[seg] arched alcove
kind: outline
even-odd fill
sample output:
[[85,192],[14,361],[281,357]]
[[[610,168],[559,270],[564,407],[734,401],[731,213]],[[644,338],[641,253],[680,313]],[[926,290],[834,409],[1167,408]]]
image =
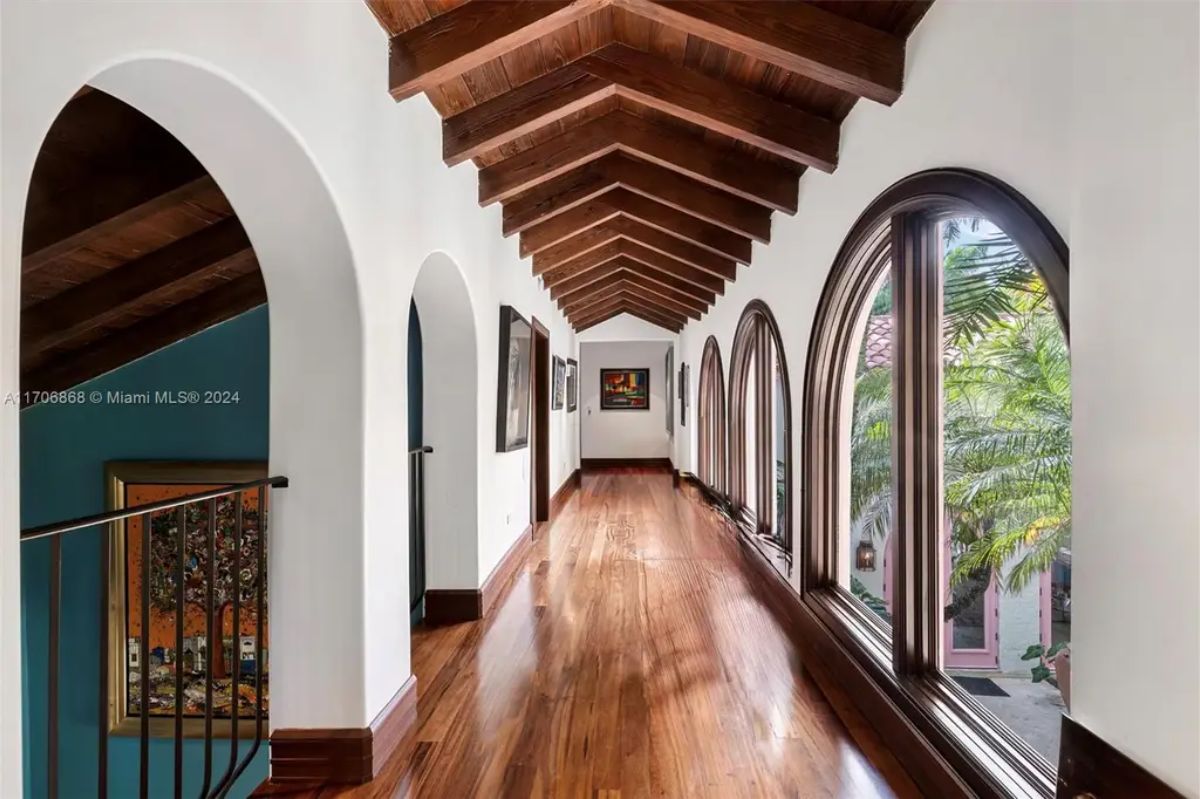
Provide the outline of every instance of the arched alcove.
[[[140,57],[112,64],[89,79],[87,84],[124,102],[166,129],[192,153],[228,198],[253,246],[270,296],[270,472],[289,476],[292,488],[273,495],[269,560],[271,631],[271,724],[273,728],[356,727],[368,723],[363,591],[346,591],[346,586],[364,586],[363,491],[362,328],[353,255],[330,191],[303,145],[284,122],[239,83],[207,66],[169,57]],[[5,151],[5,199],[27,196],[33,164],[58,111],[49,101],[23,98],[12,106],[30,112],[14,129],[17,145]],[[19,347],[17,325],[22,265],[18,237],[2,251],[3,318],[15,320],[0,332],[0,366],[14,393]],[[7,444],[3,460],[4,500],[16,497],[19,483],[16,455]],[[8,729],[11,709],[20,706],[20,686],[7,678],[13,662],[6,657],[4,695],[0,699]],[[3,581],[6,608],[17,608],[17,571],[6,566]],[[19,652],[20,627],[5,619],[3,649]],[[2,438],[16,450],[18,416],[4,416]],[[6,564],[17,562],[16,539],[14,534],[2,552]],[[20,228],[21,215],[5,215],[5,232]],[[15,502],[6,520],[16,523]]]
[[425,557],[426,611],[430,622],[446,620],[440,600],[451,596],[447,592],[479,589],[480,583],[478,564],[478,394],[477,344],[473,309],[467,284],[457,264],[446,253],[436,252],[428,256],[420,268],[413,290],[413,301],[419,317],[422,348],[423,420],[423,443],[434,451],[424,456]]

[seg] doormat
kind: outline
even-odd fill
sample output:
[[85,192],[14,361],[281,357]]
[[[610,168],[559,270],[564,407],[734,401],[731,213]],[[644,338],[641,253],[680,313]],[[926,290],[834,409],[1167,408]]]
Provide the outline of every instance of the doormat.
[[972,695],[977,696],[985,696],[1008,697],[1010,695],[989,678],[960,676],[954,676],[953,679]]

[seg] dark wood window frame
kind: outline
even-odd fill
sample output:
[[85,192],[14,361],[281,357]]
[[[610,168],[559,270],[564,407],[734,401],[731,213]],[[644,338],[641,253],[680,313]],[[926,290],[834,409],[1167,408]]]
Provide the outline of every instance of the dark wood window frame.
[[[764,553],[785,575],[790,576],[793,556],[793,492],[791,396],[787,363],[778,326],[773,313],[764,301],[756,299],[750,301],[743,310],[737,326],[730,358],[727,492],[730,509],[739,526]],[[776,372],[782,384],[784,436],[784,477],[786,492],[782,511],[785,522],[782,538],[777,538],[770,518],[751,518],[748,512],[748,490],[756,491],[756,507],[774,508],[775,466],[771,459],[773,428],[769,422],[774,401],[774,388],[768,357],[774,350]],[[747,486],[747,462],[745,429],[747,420],[746,398],[749,385],[751,356],[753,356],[755,389],[755,487]]]
[[701,360],[697,416],[699,464],[698,476],[707,489],[719,497],[726,497],[728,476],[727,445],[727,434],[724,367],[719,344],[715,336],[710,335],[706,340]]
[[[804,479],[799,549],[801,601],[831,633],[858,666],[972,791],[988,796],[1053,796],[1056,774],[1034,750],[940,670],[941,590],[938,567],[942,505],[941,464],[941,250],[936,222],[950,216],[984,216],[1010,236],[1042,274],[1068,335],[1068,249],[1045,216],[1011,187],[982,173],[961,169],[935,169],[905,178],[882,193],[857,220],[838,254],[822,294],[809,345],[803,397],[804,416],[802,462]],[[857,327],[881,277],[889,268],[894,301],[893,380],[894,401],[893,446],[896,553],[891,630],[838,583],[841,495],[845,491],[844,402],[858,346]]]

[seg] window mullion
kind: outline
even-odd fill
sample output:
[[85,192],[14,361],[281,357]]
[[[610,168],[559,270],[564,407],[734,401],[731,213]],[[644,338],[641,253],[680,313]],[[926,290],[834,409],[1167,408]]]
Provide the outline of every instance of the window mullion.
[[942,272],[936,220],[920,213],[901,213],[892,217],[892,280],[894,311],[893,354],[893,464],[894,530],[896,549],[893,636],[894,666],[898,674],[918,674],[938,668],[942,585],[938,569],[943,510],[942,471],[942,347],[941,340]]

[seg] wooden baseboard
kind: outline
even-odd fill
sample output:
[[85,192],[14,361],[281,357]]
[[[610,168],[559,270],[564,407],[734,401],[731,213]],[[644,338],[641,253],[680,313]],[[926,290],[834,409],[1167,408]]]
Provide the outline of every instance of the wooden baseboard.
[[[535,538],[532,524],[519,535],[479,589],[428,589],[425,595],[425,622],[430,626],[441,626],[478,620],[484,618],[511,582],[528,553]],[[550,520],[539,525],[552,523],[573,494],[581,480],[580,470],[574,470],[562,484],[552,497],[550,505]]]
[[1099,797],[1136,797],[1148,799],[1183,799],[1180,794],[1069,716],[1062,717],[1057,795],[1068,797],[1090,796]]
[[659,468],[669,470],[673,469],[672,461],[668,458],[581,458],[581,469],[589,469],[623,467]]
[[549,514],[550,518],[548,523],[552,523],[577,489],[581,483],[581,469],[575,469],[563,482],[551,498]]
[[360,784],[368,782],[376,776],[416,721],[416,676],[411,676],[367,728],[301,729],[289,728],[273,730],[269,740],[271,773],[268,780],[257,788],[252,795],[265,796],[279,793],[280,786],[302,785],[307,787],[340,784]]
[[424,622],[430,626],[442,626],[481,619],[484,613],[480,589],[427,589],[425,593],[425,605]]
[[513,580],[533,545],[533,529],[532,524],[521,533],[485,580],[479,591],[481,598],[481,615],[486,616]]

